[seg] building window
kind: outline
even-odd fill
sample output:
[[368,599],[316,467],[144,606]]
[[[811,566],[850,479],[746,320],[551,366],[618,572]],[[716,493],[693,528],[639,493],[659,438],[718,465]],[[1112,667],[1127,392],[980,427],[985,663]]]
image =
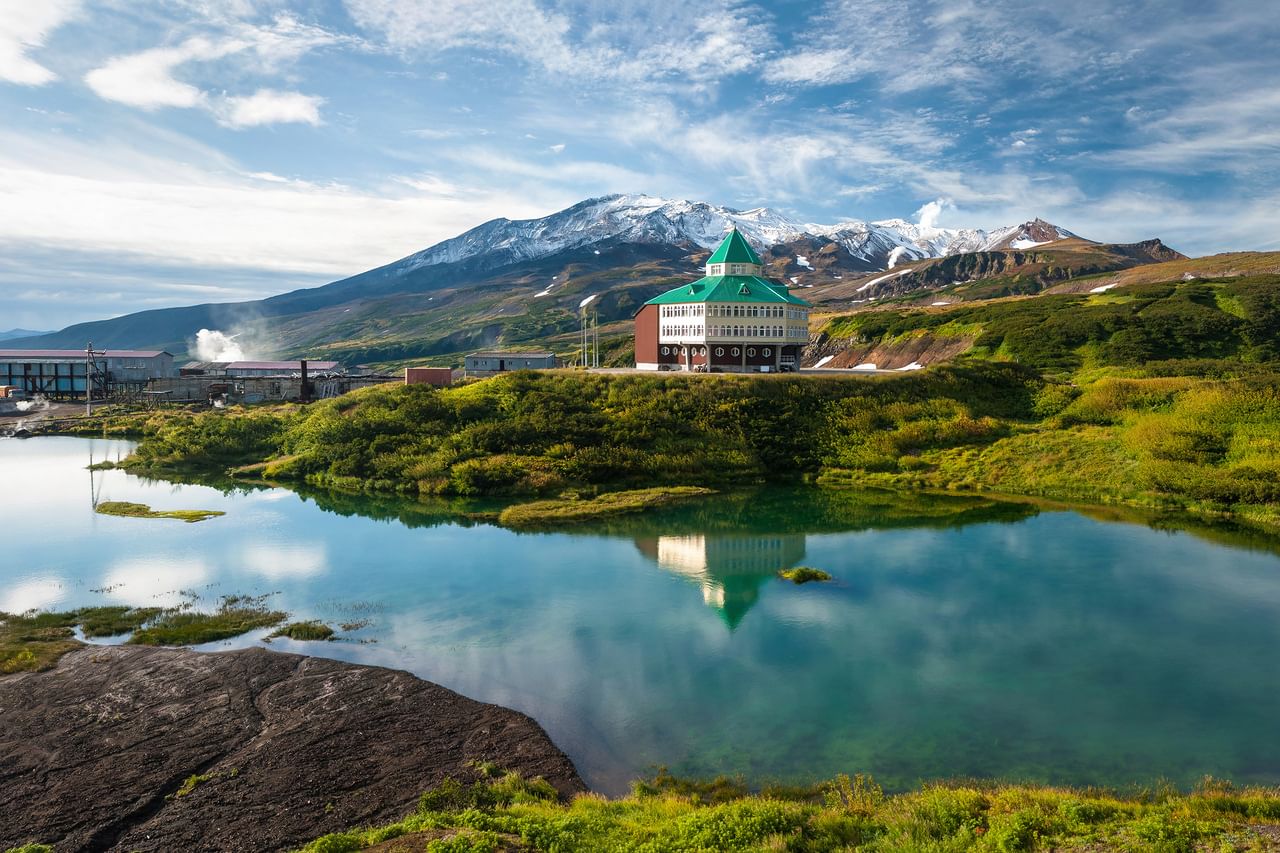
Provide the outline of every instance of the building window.
[[724,347],[717,347],[715,350],[715,355],[718,357],[722,357],[724,354]]
[[752,348],[748,348],[747,353],[748,357],[755,357],[756,354],[756,350],[753,346]]
[[667,346],[663,346],[661,349],[661,354],[665,356],[670,355],[670,348]]
[[764,348],[762,352],[763,356],[767,358],[772,356],[772,352],[771,348]]
[[736,357],[740,355],[740,348],[734,346],[731,351],[732,356]]

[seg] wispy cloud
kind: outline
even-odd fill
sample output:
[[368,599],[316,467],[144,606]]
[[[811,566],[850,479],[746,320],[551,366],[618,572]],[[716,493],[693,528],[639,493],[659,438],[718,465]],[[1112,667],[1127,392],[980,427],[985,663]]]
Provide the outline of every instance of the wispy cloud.
[[398,0],[346,0],[346,8],[361,28],[382,38],[395,50],[436,54],[463,49],[510,55],[539,70],[597,82],[616,81],[641,82],[657,85],[674,80],[704,84],[751,69],[761,60],[771,41],[770,30],[759,21],[760,10],[732,0],[717,0],[708,4],[661,2],[629,8],[627,15],[605,16],[587,26],[576,25],[584,9],[575,14],[545,6],[534,0],[432,0],[428,2],[402,2]]
[[1127,147],[1098,154],[1099,160],[1147,169],[1176,171],[1199,170],[1238,172],[1262,171],[1274,174],[1274,158],[1280,155],[1280,90],[1273,85],[1243,87],[1238,83],[1225,91],[1216,91],[1210,96],[1167,107],[1160,115],[1145,119],[1141,111],[1130,115],[1137,125],[1134,132],[1140,141]]
[[58,79],[58,74],[31,58],[30,53],[42,46],[53,31],[77,15],[82,8],[79,0],[0,0],[0,81],[33,86],[43,85]]
[[249,95],[230,95],[195,85],[177,76],[188,66],[213,62],[231,57],[246,57],[259,73],[272,73],[315,48],[331,45],[345,40],[325,30],[303,24],[290,16],[281,16],[265,27],[236,22],[221,34],[192,36],[174,46],[158,47],[113,58],[84,75],[86,84],[101,98],[146,110],[165,108],[204,108],[226,127],[241,128],[284,122],[320,123],[319,109],[325,98],[264,88]]

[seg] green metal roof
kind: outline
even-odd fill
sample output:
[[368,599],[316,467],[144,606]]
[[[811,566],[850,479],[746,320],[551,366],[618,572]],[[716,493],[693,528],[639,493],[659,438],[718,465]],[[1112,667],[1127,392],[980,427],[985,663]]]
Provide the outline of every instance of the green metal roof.
[[647,301],[645,305],[680,304],[714,302],[741,303],[782,303],[805,306],[811,304],[791,294],[786,287],[756,276],[707,276],[691,283],[675,288]]
[[734,228],[725,238],[708,260],[707,264],[734,263],[746,263],[758,265],[763,265],[761,260],[738,230]]

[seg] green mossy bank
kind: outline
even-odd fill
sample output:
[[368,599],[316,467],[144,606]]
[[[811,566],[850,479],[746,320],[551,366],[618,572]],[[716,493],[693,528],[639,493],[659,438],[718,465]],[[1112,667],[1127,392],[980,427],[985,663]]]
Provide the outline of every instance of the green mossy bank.
[[890,377],[781,377],[590,375],[565,372],[512,374],[445,390],[384,385],[304,408],[199,413],[164,411],[109,420],[111,430],[143,435],[136,452],[123,465],[137,472],[164,476],[225,475],[357,492],[422,496],[591,498],[601,492],[675,486],[724,487],[812,478],[824,483],[1026,494],[1071,501],[1138,504],[1229,515],[1272,529],[1280,528],[1280,376],[1257,364],[1237,375],[1168,376],[1106,373],[1073,382],[1052,382],[1030,367],[1007,362],[972,360]]
[[1168,790],[1140,791],[1124,797],[1111,792],[990,784],[938,784],[888,796],[870,778],[845,776],[811,787],[771,788],[752,795],[740,781],[688,782],[663,775],[635,786],[635,794],[615,801],[587,794],[563,804],[547,783],[496,774],[494,780],[465,786],[449,782],[423,795],[417,812],[391,825],[328,835],[303,848],[308,853],[338,853],[374,847],[379,850],[476,851],[523,850],[599,853],[642,851],[937,851],[1124,850],[1142,851],[1249,850],[1273,849],[1280,831],[1280,790],[1240,790],[1211,779],[1189,796]]

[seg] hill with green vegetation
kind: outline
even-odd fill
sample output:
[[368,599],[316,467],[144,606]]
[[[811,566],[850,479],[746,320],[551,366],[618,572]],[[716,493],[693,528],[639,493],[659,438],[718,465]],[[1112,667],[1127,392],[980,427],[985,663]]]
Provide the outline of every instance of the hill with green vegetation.
[[482,767],[491,777],[467,786],[449,781],[422,796],[416,812],[393,824],[325,835],[304,848],[305,853],[342,853],[360,850],[494,851],[523,850],[599,853],[645,851],[921,851],[1141,850],[1145,851],[1270,850],[1280,837],[1280,790],[1239,789],[1209,778],[1191,795],[1168,790],[1118,792],[975,783],[932,784],[901,794],[886,794],[871,778],[842,776],[830,782],[807,787],[770,787],[753,795],[740,780],[723,779],[697,784],[661,774],[651,781],[637,783],[631,796],[613,800],[589,794],[561,803],[551,785]]
[[946,356],[1013,361],[1060,377],[1090,370],[1124,369],[1162,375],[1239,372],[1280,359],[1280,274],[1232,278],[1141,284],[1096,293],[1048,294],[1036,297],[951,306],[944,309],[908,307],[865,311],[826,317],[810,348],[810,358],[830,355],[829,366],[849,366],[878,359],[876,354],[926,339],[930,347],[946,350]]

